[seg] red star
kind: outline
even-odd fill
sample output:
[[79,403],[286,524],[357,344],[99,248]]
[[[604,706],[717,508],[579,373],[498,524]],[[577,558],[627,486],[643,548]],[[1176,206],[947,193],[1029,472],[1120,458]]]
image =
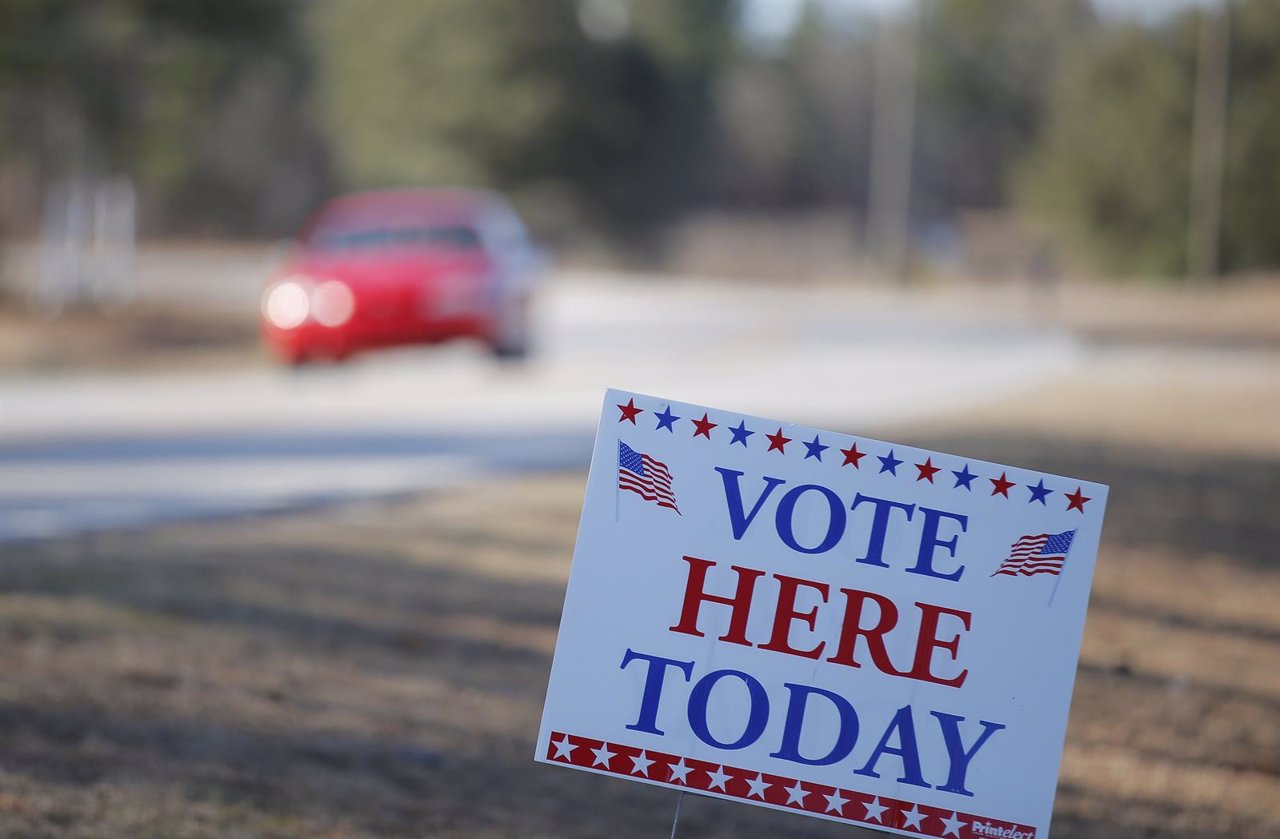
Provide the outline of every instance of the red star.
[[1084,504],[1092,498],[1082,495],[1082,488],[1078,486],[1074,493],[1066,495],[1068,502],[1067,511],[1074,509],[1084,513]]
[[859,465],[859,460],[867,454],[864,452],[858,452],[855,441],[850,448],[841,450],[845,457],[844,461],[842,465],[854,465],[856,469],[861,467]]
[[626,405],[616,405],[622,413],[618,421],[621,422],[625,420],[630,421],[634,426],[636,423],[636,416],[644,410],[634,405],[634,400],[630,398]]
[[941,469],[932,465],[930,456],[923,464],[914,464],[919,471],[919,474],[916,480],[927,480],[933,484],[933,476]]
[[1008,490],[1014,486],[1017,486],[1015,482],[1008,481],[1004,472],[998,479],[988,479],[993,483],[994,487],[991,495],[999,494],[1008,499]]
[[782,431],[780,427],[775,434],[765,435],[770,441],[770,445],[767,451],[772,451],[777,450],[785,455],[785,445],[793,439],[782,436]]
[[707,413],[704,412],[704,416],[701,420],[693,419],[696,428],[693,436],[703,436],[710,440],[710,431],[719,425],[709,421]]

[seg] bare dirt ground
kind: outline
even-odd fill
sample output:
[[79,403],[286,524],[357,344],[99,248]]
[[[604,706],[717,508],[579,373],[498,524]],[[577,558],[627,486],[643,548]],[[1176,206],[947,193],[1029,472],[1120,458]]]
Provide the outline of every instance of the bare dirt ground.
[[184,308],[172,304],[138,303],[121,309],[74,309],[55,317],[43,316],[18,302],[0,297],[0,373],[50,374],[129,371],[187,371],[241,366],[266,361],[267,355],[259,346],[257,325],[251,317],[193,306]]
[[[581,499],[583,475],[567,474],[501,481],[390,504],[365,504],[284,516],[97,535],[0,549],[0,836],[134,837],[667,836],[674,800],[671,792],[535,764],[531,758]],[[1262,354],[1211,360],[1174,355],[1119,362],[1098,358],[1088,377],[1046,386],[1044,392],[914,428],[849,430],[1111,483],[1112,492],[1071,717],[1054,822],[1054,837],[1280,837],[1280,519],[1274,511],[1280,492],[1280,359]],[[686,799],[681,837],[849,836],[851,828],[709,799]]]

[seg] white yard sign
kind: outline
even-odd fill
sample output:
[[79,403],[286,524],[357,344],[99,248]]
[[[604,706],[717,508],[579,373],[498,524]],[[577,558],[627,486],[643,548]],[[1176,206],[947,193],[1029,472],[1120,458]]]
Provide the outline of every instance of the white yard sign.
[[537,748],[540,761],[908,835],[1015,839],[1047,835],[1107,488],[1103,485],[625,392],[609,391],[599,429]]

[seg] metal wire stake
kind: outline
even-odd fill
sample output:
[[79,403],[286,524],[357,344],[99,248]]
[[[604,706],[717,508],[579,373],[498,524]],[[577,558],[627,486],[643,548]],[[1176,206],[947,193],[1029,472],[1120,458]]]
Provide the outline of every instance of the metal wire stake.
[[684,791],[683,790],[678,793],[678,795],[673,820],[670,839],[676,839],[677,831],[684,795]]

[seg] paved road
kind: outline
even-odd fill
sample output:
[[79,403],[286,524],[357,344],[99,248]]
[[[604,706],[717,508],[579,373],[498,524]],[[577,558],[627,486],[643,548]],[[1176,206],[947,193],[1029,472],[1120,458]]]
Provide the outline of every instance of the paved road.
[[884,295],[823,290],[772,290],[714,282],[688,283],[577,275],[551,283],[540,313],[543,346],[536,360],[514,369],[497,365],[474,347],[458,346],[370,355],[347,365],[294,372],[262,368],[188,376],[0,380],[0,540],[37,538],[77,531],[288,508],[317,502],[421,491],[495,474],[585,466],[603,389],[612,386],[857,432],[999,396],[1066,373],[1079,363],[1080,351],[1071,337],[1016,321],[952,316]]

